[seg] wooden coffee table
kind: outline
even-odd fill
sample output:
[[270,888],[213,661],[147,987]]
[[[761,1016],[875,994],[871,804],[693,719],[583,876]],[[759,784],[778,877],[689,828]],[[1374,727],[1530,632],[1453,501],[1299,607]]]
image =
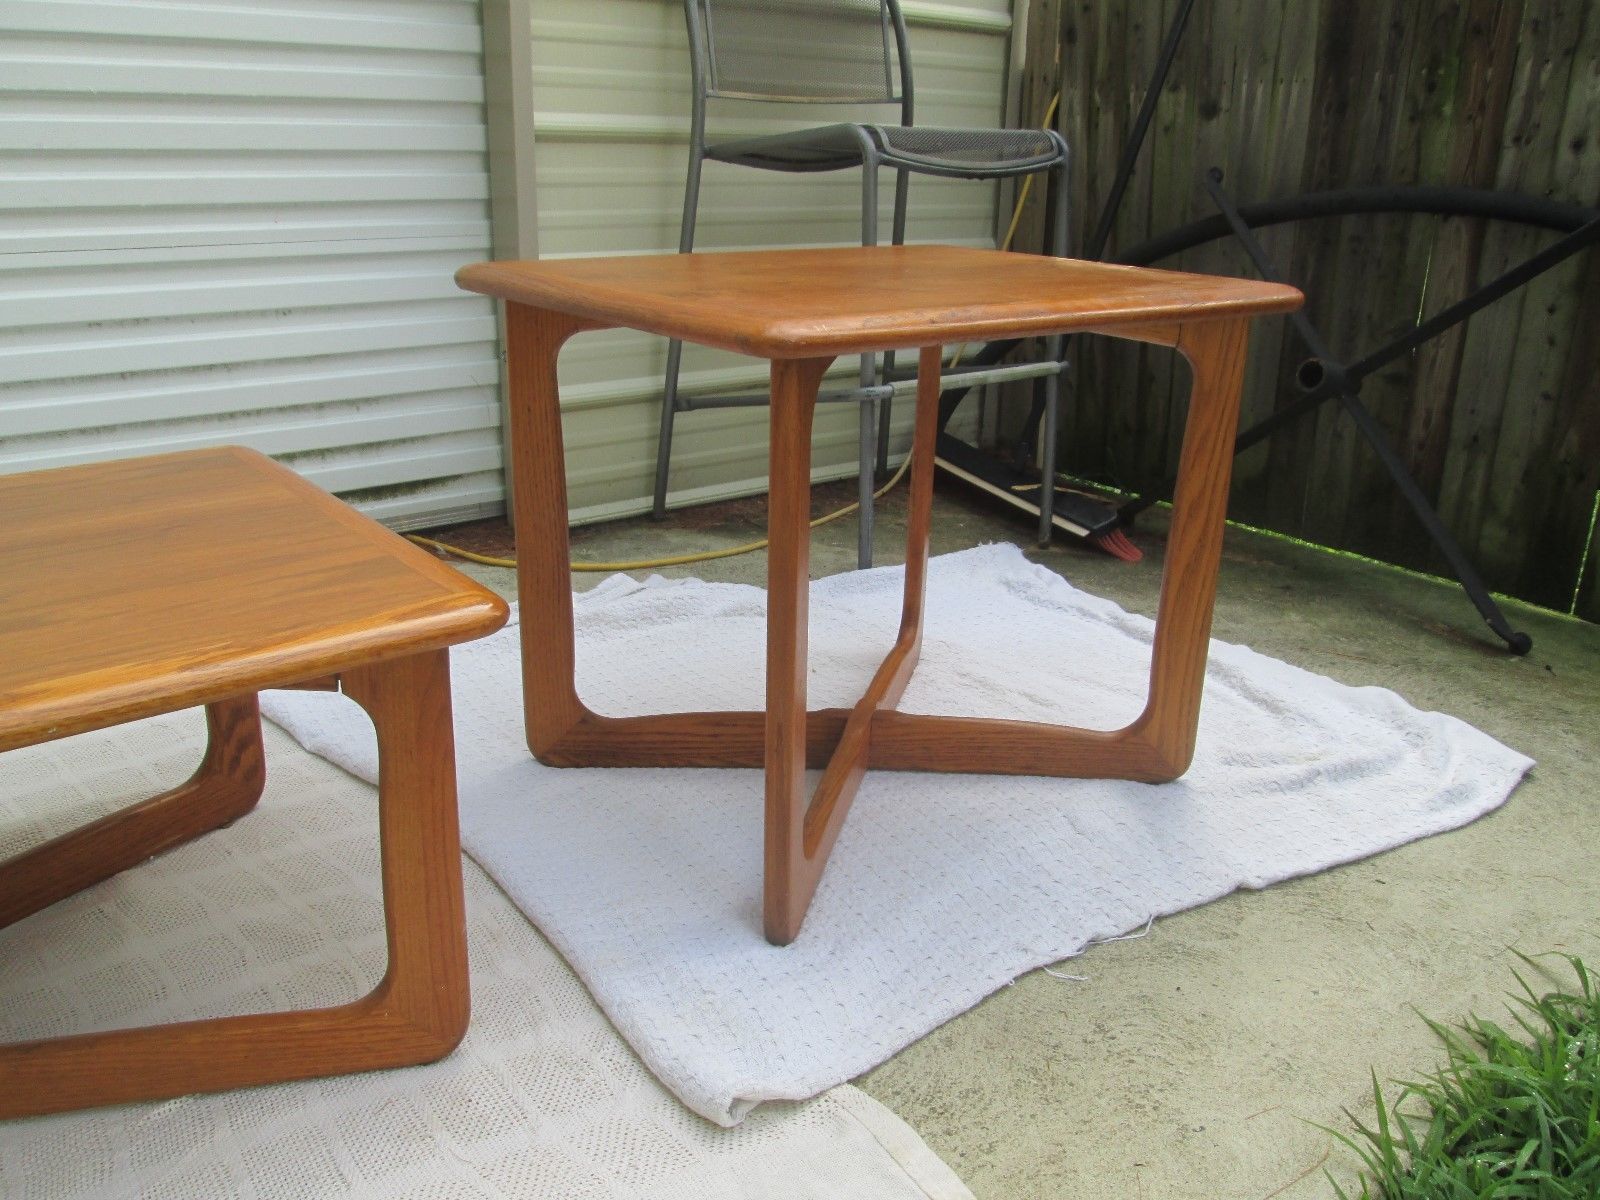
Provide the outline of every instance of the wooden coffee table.
[[[517,539],[527,738],[539,761],[558,766],[765,767],[766,776],[764,924],[768,940],[784,945],[796,936],[846,812],[867,768],[1169,780],[1183,773],[1192,756],[1206,660],[1249,319],[1299,307],[1299,292],[1271,284],[945,246],[913,246],[484,263],[459,271],[460,286],[506,300],[513,505]],[[920,645],[942,345],[1062,332],[1105,334],[1173,347],[1192,364],[1193,387],[1155,632],[1148,703],[1136,721],[1114,733],[1024,722],[903,714],[894,710],[915,666]],[[706,712],[611,718],[588,711],[576,694],[565,481],[556,364],[563,342],[578,332],[622,326],[760,357],[772,363],[766,711]],[[903,615],[899,636],[860,701],[852,709],[806,711],[810,431],[819,381],[836,356],[905,348],[920,350]],[[814,794],[804,793],[806,766],[825,768]]]
[[265,775],[256,693],[268,687],[340,687],[369,713],[376,728],[382,765],[378,801],[389,964],[370,995],[341,1007],[191,1021],[0,1046],[0,1119],[428,1061],[450,1052],[466,1030],[469,999],[446,646],[493,632],[508,616],[501,599],[258,453],[227,447],[0,478],[0,752],[192,706],[205,705],[210,742],[198,772],[187,782],[0,864],[0,927],[248,812],[262,794]]

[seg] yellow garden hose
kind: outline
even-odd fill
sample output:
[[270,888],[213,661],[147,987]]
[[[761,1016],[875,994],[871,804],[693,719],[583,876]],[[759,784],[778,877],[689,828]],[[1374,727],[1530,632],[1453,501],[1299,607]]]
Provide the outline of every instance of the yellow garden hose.
[[[641,570],[694,563],[739,555],[763,549],[768,545],[768,539],[763,539],[717,550],[627,562],[570,562],[569,569],[574,572],[611,572]],[[418,535],[407,535],[408,539],[418,544],[448,553],[460,558],[486,565],[511,568],[516,566],[516,559],[482,555],[444,542]],[[855,502],[808,522],[814,529],[846,516],[859,509],[859,502]],[[891,478],[874,493],[874,499],[881,498],[903,478],[912,462],[909,453]]]

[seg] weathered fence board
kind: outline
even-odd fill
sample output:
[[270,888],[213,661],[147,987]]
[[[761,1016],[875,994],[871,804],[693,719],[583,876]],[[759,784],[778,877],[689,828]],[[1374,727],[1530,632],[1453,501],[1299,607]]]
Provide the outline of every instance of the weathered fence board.
[[[1464,184],[1600,207],[1600,4],[1580,0],[1199,0],[1112,233],[1109,254],[1213,211],[1198,178],[1216,164],[1239,202],[1363,184]],[[1580,582],[1600,477],[1600,251],[1590,250],[1365,381],[1363,398],[1494,589],[1600,620],[1596,557]],[[1424,215],[1383,215],[1306,221],[1260,232],[1269,253],[1312,300],[1307,311],[1337,355],[1354,360],[1545,246],[1557,235],[1521,226]],[[1177,0],[1038,0],[1030,6],[1028,60],[1022,81],[1022,118],[1041,120],[1053,93],[1063,90],[1057,124],[1075,148],[1074,222],[1080,247],[1099,213]],[[1347,417],[1333,403],[1284,429],[1237,464],[1233,514],[1250,522],[1421,569],[1441,569],[1431,546]],[[1188,378],[1159,350],[1089,341],[1075,347],[1075,378],[1061,422],[1064,470],[1136,491],[1159,486],[1172,472]],[[1243,414],[1249,424],[1297,398],[1293,374],[1308,352],[1283,322],[1256,334]],[[1157,265],[1238,274],[1253,273],[1239,248],[1219,241]],[[1033,195],[1019,232],[1019,248],[1042,246],[1044,197]]]

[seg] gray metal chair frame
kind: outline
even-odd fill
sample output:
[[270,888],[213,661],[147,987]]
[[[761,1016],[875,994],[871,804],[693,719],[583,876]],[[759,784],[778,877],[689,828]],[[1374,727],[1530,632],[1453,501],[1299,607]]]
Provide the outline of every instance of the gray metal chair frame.
[[[681,254],[693,250],[702,170],[705,159],[789,172],[813,172],[862,167],[862,245],[878,242],[878,171],[884,165],[896,169],[892,244],[904,243],[910,174],[992,180],[1049,172],[1056,178],[1056,202],[1048,253],[1063,257],[1067,249],[1068,146],[1056,131],[945,129],[914,126],[913,81],[904,19],[897,0],[684,0],[693,75],[693,103],[689,159],[679,245]],[[871,566],[874,464],[886,471],[892,397],[915,390],[914,378],[897,377],[892,356],[863,355],[856,389],[821,393],[821,402],[854,402],[860,404],[858,563]],[[792,103],[899,104],[900,124],[838,124],[709,145],[706,141],[707,100],[711,98]],[[1044,481],[1053,480],[1063,338],[1051,337],[1043,361],[947,373],[943,389],[1042,377],[1045,389],[1041,459]],[[689,410],[766,405],[768,393],[692,397],[679,392],[682,342],[669,343],[654,489],[653,515],[664,516],[675,415]],[[805,38],[780,36],[786,15],[812,35],[859,33],[870,26],[880,44],[854,45],[856,78],[830,78],[809,69],[784,75],[788,51],[814,68],[817,59],[804,57]],[[752,68],[738,58],[741,26],[747,40],[751,29],[779,31],[771,40],[781,53]],[[1051,538],[1053,488],[1041,488],[1040,545]]]

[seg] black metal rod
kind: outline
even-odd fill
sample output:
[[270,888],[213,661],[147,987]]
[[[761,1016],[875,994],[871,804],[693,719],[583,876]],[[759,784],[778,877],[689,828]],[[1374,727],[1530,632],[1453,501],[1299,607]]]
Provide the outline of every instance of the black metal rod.
[[[1251,229],[1322,216],[1333,217],[1370,213],[1413,212],[1444,216],[1469,216],[1573,233],[1600,216],[1600,210],[1518,194],[1471,188],[1392,185],[1342,189],[1274,199],[1238,206],[1237,213]],[[1174,229],[1120,253],[1114,261],[1137,266],[1151,263],[1230,234],[1226,218],[1218,214]],[[1020,343],[1016,339],[989,343],[970,360],[974,366],[995,364]],[[941,427],[949,420],[967,389],[950,389],[941,394]],[[1307,410],[1296,403],[1296,414]]]
[[[1151,77],[1133,127],[1124,143],[1113,182],[1096,227],[1084,250],[1084,257],[1095,262],[1101,259],[1143,145],[1158,102],[1178,49],[1195,0],[1183,0],[1166,33],[1156,68]],[[1019,467],[1034,456],[1033,431],[1040,428],[1044,405],[1042,389],[1036,386],[1016,452]],[[1067,202],[1064,195],[1057,199],[1058,206]]]
[[[1445,526],[1358,395],[1358,385],[1351,382],[1342,363],[1333,356],[1315,327],[1300,309],[1289,317],[1308,348],[1322,363],[1330,381],[1338,387],[1336,395],[1451,568],[1472,603],[1493,632],[1516,654],[1526,654],[1531,647],[1529,635],[1512,629],[1470,561]],[[1221,184],[1222,172],[1214,166],[1203,175],[1203,183],[1264,280],[1282,283],[1277,271]]]
[[[1184,34],[1195,0],[1183,0],[1166,32],[1156,68],[1147,87],[1135,124],[1123,146],[1117,172],[1095,228],[1084,250],[1084,258],[1095,261],[1100,260],[1139,154],[1145,141],[1158,102]],[[997,364],[1024,339],[1008,339],[986,344],[970,361],[977,367]],[[951,388],[941,392],[939,407],[939,427],[942,431],[970,388]],[[1037,427],[1043,401],[1036,396],[1023,427],[1027,432]],[[1067,198],[1063,196],[1057,202],[1066,204]],[[1024,442],[1031,435],[1024,432]]]
[[[1338,394],[1341,385],[1358,385],[1369,375],[1446,331],[1590,245],[1600,242],[1600,215],[1494,280],[1351,365],[1343,368],[1343,379],[1327,373],[1323,381],[1290,404],[1279,409],[1238,436],[1234,452],[1239,454]],[[1149,506],[1145,501],[1135,511]]]
[[1373,352],[1347,369],[1347,375],[1355,382],[1400,357],[1547,271],[1579,251],[1600,240],[1600,214],[1584,225],[1461,300],[1420,323],[1397,340]]
[[1183,0],[1166,33],[1156,68],[1147,87],[1132,130],[1125,141],[1115,176],[1095,229],[1085,248],[1085,257],[1096,262],[1101,259],[1156,109],[1161,94],[1180,45],[1195,0]]

